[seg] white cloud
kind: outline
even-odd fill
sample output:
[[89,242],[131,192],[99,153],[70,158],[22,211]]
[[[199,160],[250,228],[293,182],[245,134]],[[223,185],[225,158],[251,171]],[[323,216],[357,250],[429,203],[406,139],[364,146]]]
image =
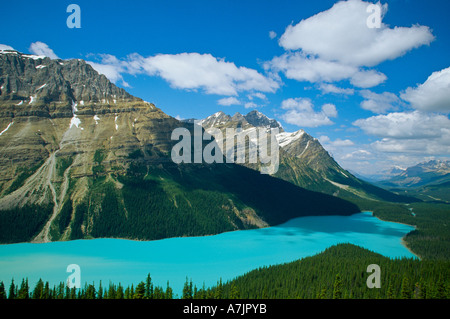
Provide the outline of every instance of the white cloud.
[[360,119],[354,122],[353,124],[359,127],[368,134],[386,138],[407,139],[434,138],[442,136],[444,130],[450,130],[450,121],[448,117],[444,115],[434,114],[428,114],[418,111],[411,112],[396,112],[383,115],[374,116],[366,119]]
[[420,110],[427,111],[450,112],[450,67],[439,71],[433,72],[423,84],[419,84],[416,88],[409,88],[400,94],[401,98],[410,103],[413,108]]
[[357,87],[362,88],[369,88],[374,87],[386,81],[387,79],[386,75],[382,73],[375,70],[365,70],[359,69],[358,72],[355,72],[350,79],[351,84],[352,84]]
[[121,74],[121,69],[114,65],[110,64],[106,64],[93,62],[91,61],[87,61],[87,63],[91,65],[97,72],[106,76],[111,82],[116,83],[120,80],[124,83],[123,78]]
[[218,100],[217,103],[220,105],[226,106],[235,105],[239,105],[242,103],[235,97],[226,97],[228,98],[223,98]]
[[364,100],[360,105],[363,109],[369,110],[375,113],[385,113],[390,110],[396,109],[399,104],[401,104],[401,100],[395,94],[388,92],[384,92],[379,94],[373,92],[369,90],[361,90],[360,93]]
[[270,39],[274,39],[277,35],[277,33],[273,31],[269,31],[269,35]]
[[417,111],[411,112],[398,112],[375,116],[365,119],[356,120],[353,124],[359,127],[368,134],[382,138],[374,142],[372,145],[376,150],[384,152],[410,153],[434,155],[441,154],[450,154],[450,121],[447,116],[438,114],[430,114]]
[[385,81],[387,78],[384,74],[374,70],[366,70],[354,66],[341,63],[334,61],[330,61],[306,55],[301,52],[288,52],[279,57],[275,57],[270,61],[264,64],[265,69],[277,72],[283,72],[287,78],[299,81],[318,82],[330,82],[339,81],[347,79],[355,86],[363,88],[373,87]]
[[[126,60],[119,60],[112,56],[103,56],[101,64],[105,64],[116,70],[116,73],[145,74],[152,76],[158,76],[164,79],[174,88],[188,90],[202,90],[208,94],[213,94],[229,96],[237,96],[239,91],[246,91],[275,92],[279,87],[279,83],[271,78],[265,76],[253,69],[242,67],[237,67],[234,63],[219,59],[209,54],[190,53],[170,54],[163,54],[147,57],[135,53],[128,56]],[[117,74],[111,72],[111,74],[117,78]]]
[[0,44],[0,50],[13,50],[15,49],[11,47],[11,46],[3,44]]
[[[412,49],[429,44],[435,39],[428,27],[416,25],[409,27],[397,27],[391,28],[382,22],[379,28],[368,28],[367,21],[369,14],[366,10],[370,3],[359,0],[350,0],[348,1],[339,1],[331,8],[299,22],[295,25],[289,25],[279,40],[279,44],[288,52],[265,63],[265,68],[278,72],[283,72],[287,78],[300,81],[319,82],[330,82],[344,80],[349,80],[352,85],[362,88],[368,88],[376,86],[388,79],[385,74],[371,68],[387,60],[392,60],[401,56]],[[382,6],[383,16],[387,11],[387,4]]]
[[333,141],[327,136],[324,135],[319,137],[319,141],[328,149],[330,149],[330,146],[333,150],[336,147],[342,147],[353,146],[354,144],[354,142],[349,139],[341,140],[343,139],[337,138],[337,139]]
[[256,108],[259,106],[255,103],[250,101],[250,102],[245,103],[244,106],[246,109],[255,108]]
[[330,119],[330,117],[337,117],[337,112],[335,106],[332,104],[327,104],[323,105],[321,111],[316,112],[312,103],[310,99],[304,98],[290,98],[283,101],[281,107],[283,109],[287,111],[280,117],[287,123],[296,125],[302,127],[316,127],[324,125],[329,125],[334,124]]
[[[368,28],[367,19],[370,15],[366,10],[370,3],[359,0],[351,0],[349,1],[339,1],[328,10],[319,13],[294,25],[288,26],[279,41],[280,45],[287,50],[301,50],[307,54],[314,55],[329,61],[337,61],[346,65],[363,66],[374,66],[384,61],[394,59],[417,47],[428,44],[435,39],[428,27],[416,25],[409,27],[397,27],[391,28],[382,22],[380,28]],[[387,13],[387,3],[382,8],[383,13]]]
[[352,95],[354,94],[354,89],[348,88],[341,88],[336,86],[332,84],[326,83],[321,83],[319,87],[322,92],[322,93],[326,94],[331,93],[339,94]]
[[35,54],[36,55],[44,56],[48,57],[52,59],[59,59],[59,58],[49,46],[45,43],[38,41],[33,43],[32,43],[29,49],[31,53]]
[[357,150],[350,153],[345,154],[341,159],[346,160],[350,159],[357,160],[363,160],[370,159],[373,157],[372,153],[366,150],[360,149],[361,150]]
[[260,92],[258,92],[250,94],[247,96],[249,100],[253,100],[253,96],[254,97],[258,98],[262,100],[267,100],[267,96],[264,94]]
[[331,117],[337,117],[337,111],[335,105],[329,103],[322,105],[322,111],[326,116]]

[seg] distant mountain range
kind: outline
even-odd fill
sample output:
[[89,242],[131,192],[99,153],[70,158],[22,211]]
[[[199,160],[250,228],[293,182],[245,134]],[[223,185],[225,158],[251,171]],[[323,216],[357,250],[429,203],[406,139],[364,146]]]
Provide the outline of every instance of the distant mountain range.
[[391,172],[392,177],[379,182],[379,184],[390,187],[415,187],[433,184],[438,184],[448,182],[450,182],[450,161],[436,160],[429,160],[431,161],[424,162],[405,169],[393,169],[392,174]]
[[[330,177],[329,185],[334,191],[347,192],[351,179],[319,146],[317,140],[304,133],[280,133],[283,152],[297,155],[282,156],[279,176],[266,175],[244,165],[232,164],[175,164],[171,158],[171,150],[177,142],[170,138],[174,129],[183,127],[192,132],[194,128],[193,124],[178,121],[152,104],[133,96],[110,82],[83,60],[63,60],[25,54],[10,50],[0,50],[0,242],[43,242],[87,238],[112,237],[148,240],[179,236],[191,236],[215,234],[222,232],[275,225],[296,217],[308,215],[352,214],[360,210],[355,204],[326,192],[315,192],[325,180],[315,181],[319,176]],[[277,122],[267,118],[254,111],[243,119],[235,117],[231,122],[254,126],[278,126]]]
[[450,160],[431,160],[404,169],[395,171],[390,178],[376,182],[380,186],[391,190],[399,194],[405,194],[418,197],[424,200],[434,200],[450,202]]

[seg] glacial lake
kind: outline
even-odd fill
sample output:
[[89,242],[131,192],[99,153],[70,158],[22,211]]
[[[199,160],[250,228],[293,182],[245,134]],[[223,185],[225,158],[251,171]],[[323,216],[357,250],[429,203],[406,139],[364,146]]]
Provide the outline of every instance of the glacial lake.
[[144,281],[150,272],[153,283],[165,289],[168,281],[174,292],[180,296],[186,278],[192,279],[193,283],[198,287],[215,285],[221,277],[224,282],[259,267],[283,263],[314,255],[333,245],[340,243],[352,243],[391,258],[418,258],[402,245],[401,238],[414,229],[414,227],[402,224],[382,221],[372,216],[371,212],[363,212],[349,216],[328,216],[296,218],[281,225],[260,229],[229,232],[211,236],[174,238],[152,241],[136,241],[120,239],[103,239],[81,240],[35,244],[27,243],[0,245],[0,279],[8,290],[12,277],[19,286],[22,279],[27,277],[32,290],[39,278],[50,283],[50,287],[61,282],[66,282],[70,273],[66,272],[68,264],[76,264],[80,266],[82,287],[85,282],[92,283],[97,287],[100,281],[105,288],[111,282],[116,284],[120,282],[124,287]]

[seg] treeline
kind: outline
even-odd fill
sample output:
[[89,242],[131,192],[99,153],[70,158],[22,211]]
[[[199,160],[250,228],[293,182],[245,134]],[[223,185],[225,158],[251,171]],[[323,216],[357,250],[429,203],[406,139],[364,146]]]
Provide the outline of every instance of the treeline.
[[[329,299],[333,298],[356,299],[450,299],[450,261],[437,260],[431,261],[408,258],[396,259],[391,259],[351,244],[342,244],[331,247],[320,254],[286,264],[259,268],[211,290],[219,289],[225,298],[234,295],[238,292],[240,298],[249,299],[288,299],[292,298],[311,299]],[[380,278],[381,288],[367,288],[367,280],[371,273],[367,271],[367,265],[376,264],[381,268]]]
[[0,243],[6,243],[27,242],[32,240],[41,230],[51,215],[53,210],[53,205],[40,206],[36,205],[27,205],[23,207],[17,207],[12,209],[0,211]]
[[97,287],[93,284],[85,284],[84,287],[78,288],[73,287],[71,288],[66,284],[62,282],[56,285],[51,288],[48,282],[44,282],[40,278],[34,288],[29,287],[28,279],[22,279],[20,286],[12,280],[8,290],[2,281],[0,284],[0,299],[91,299],[173,299],[173,291],[168,282],[165,289],[159,286],[155,286],[152,281],[149,273],[146,280],[139,283],[136,286],[132,285],[125,288],[120,284],[109,283],[108,287],[103,287],[101,281]]
[[[209,287],[197,287],[187,277],[180,296],[174,293],[168,282],[166,287],[154,285],[149,274],[145,280],[127,287],[111,283],[105,288],[100,281],[98,286],[87,284],[78,289],[68,287],[63,283],[50,288],[48,282],[38,281],[33,290],[29,287],[27,279],[23,279],[20,285],[16,285],[13,280],[8,290],[0,281],[0,299],[175,299],[179,298],[184,299],[450,299],[450,261],[422,261],[410,258],[391,259],[350,244],[341,244],[329,248],[320,254],[289,263],[267,267],[262,267],[224,283],[219,279],[216,285]],[[368,278],[372,273],[367,271],[367,265],[375,264],[380,267],[380,288],[368,288],[367,283]]]
[[374,215],[383,220],[403,223],[415,226],[415,230],[406,235],[404,239],[408,248],[423,259],[430,260],[450,260],[450,204],[425,202],[419,203],[412,203],[408,205],[391,204],[385,203],[373,208]]

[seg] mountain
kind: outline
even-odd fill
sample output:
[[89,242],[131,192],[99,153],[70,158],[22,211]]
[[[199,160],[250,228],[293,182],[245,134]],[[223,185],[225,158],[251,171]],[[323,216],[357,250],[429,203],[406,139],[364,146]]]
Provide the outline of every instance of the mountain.
[[[132,95],[111,83],[83,60],[62,60],[26,54],[10,50],[0,50],[0,242],[42,242],[88,238],[111,237],[146,240],[180,236],[208,235],[228,231],[276,225],[295,217],[309,215],[350,214],[360,211],[356,205],[336,197],[304,189],[283,180],[234,163],[185,163],[175,164],[171,156],[173,147],[179,142],[171,138],[175,129],[183,128],[192,134],[196,129],[192,123],[181,122],[165,113],[154,105]],[[272,126],[278,123],[253,115],[244,121]]]
[[[279,169],[272,175],[304,188],[351,200],[361,199],[378,200],[384,200],[396,202],[405,202],[414,201],[414,199],[392,193],[356,177],[348,171],[342,168],[322,146],[319,141],[302,130],[291,132],[285,132],[281,125],[275,120],[269,118],[257,110],[254,110],[245,115],[237,113],[231,117],[222,112],[218,112],[204,119],[199,122],[207,132],[214,135],[215,129],[219,129],[223,139],[228,128],[241,128],[240,134],[244,135],[253,133],[256,129],[265,128],[269,134],[271,129],[278,129],[276,137],[279,147]],[[261,169],[261,164],[247,163],[243,164],[251,169]],[[216,139],[220,141],[220,137],[215,134]]]
[[450,160],[445,161],[441,160],[430,160],[398,171],[394,176],[389,179],[381,181],[380,184],[389,187],[415,187],[427,185],[444,183],[450,181]]
[[401,170],[391,178],[377,182],[377,184],[399,194],[412,195],[424,200],[430,201],[439,201],[450,202],[450,160],[430,160]]

